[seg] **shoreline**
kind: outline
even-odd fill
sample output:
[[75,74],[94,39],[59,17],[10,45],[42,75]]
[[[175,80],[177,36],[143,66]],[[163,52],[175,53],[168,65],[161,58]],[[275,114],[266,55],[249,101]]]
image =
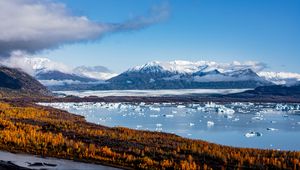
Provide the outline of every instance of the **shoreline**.
[[262,96],[246,97],[234,96],[212,95],[208,95],[194,96],[188,95],[190,96],[178,96],[156,97],[152,97],[130,96],[116,96],[98,97],[94,96],[82,97],[73,96],[61,97],[54,97],[32,98],[23,98],[25,97],[17,98],[4,98],[0,99],[0,101],[12,103],[30,103],[49,102],[53,103],[54,102],[73,102],[77,103],[82,102],[102,102],[115,103],[119,102],[132,103],[142,103],[140,102],[149,103],[205,103],[209,102],[224,103],[240,102],[267,103],[300,103],[300,97],[296,96]]
[[42,157],[38,155],[36,155],[25,153],[20,152],[14,153],[6,151],[0,150],[0,168],[7,169],[25,170],[30,169],[49,169],[47,170],[56,169],[69,169],[80,170],[84,168],[84,169],[95,170],[117,170],[121,168],[119,167],[109,166],[109,165],[89,163],[81,161],[73,160],[63,159],[52,157]]

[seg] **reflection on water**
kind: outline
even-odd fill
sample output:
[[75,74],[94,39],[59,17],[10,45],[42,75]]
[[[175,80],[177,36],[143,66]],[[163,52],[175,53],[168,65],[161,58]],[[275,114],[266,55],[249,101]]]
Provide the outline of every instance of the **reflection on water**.
[[40,103],[42,104],[69,111],[69,112],[85,116],[87,121],[111,127],[118,126],[122,126],[135,129],[167,132],[176,134],[187,138],[200,139],[220,144],[232,146],[260,148],[288,150],[300,150],[300,143],[296,139],[300,134],[300,105],[296,104],[264,104],[242,103],[234,103],[222,105],[213,103],[201,104],[178,104],[164,103],[160,104],[156,103],[151,104],[139,103],[132,104],[120,103]]

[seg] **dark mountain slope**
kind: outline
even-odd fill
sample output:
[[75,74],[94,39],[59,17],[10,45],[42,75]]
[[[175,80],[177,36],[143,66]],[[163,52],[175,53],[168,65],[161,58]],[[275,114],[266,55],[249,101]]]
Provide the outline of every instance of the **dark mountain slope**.
[[291,86],[280,85],[264,86],[258,87],[253,90],[249,90],[242,93],[228,95],[228,96],[233,97],[243,98],[260,97],[277,97],[283,96],[294,97],[300,97],[300,86],[298,83],[297,85]]
[[8,97],[29,96],[47,96],[51,95],[51,92],[39,82],[31,76],[24,72],[17,69],[5,67],[6,66],[0,66],[0,92],[2,97]]
[[42,72],[38,73],[35,77],[39,80],[70,80],[84,82],[93,82],[98,81],[98,80],[86,77],[79,76],[74,74],[65,73],[58,71],[55,70],[55,71]]

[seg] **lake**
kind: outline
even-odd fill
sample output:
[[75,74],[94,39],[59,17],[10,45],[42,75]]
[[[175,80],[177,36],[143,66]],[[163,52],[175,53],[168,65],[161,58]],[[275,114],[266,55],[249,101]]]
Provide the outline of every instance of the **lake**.
[[269,149],[288,150],[295,150],[300,151],[300,142],[298,141],[300,134],[300,104],[281,104],[269,103],[265,104],[245,103],[238,103],[220,104],[214,103],[192,104],[168,103],[153,103],[149,104],[143,103],[92,103],[86,102],[84,103],[39,103],[42,105],[50,106],[68,111],[72,113],[84,116],[88,122],[99,124],[111,127],[120,126],[142,130],[159,131],[173,133],[188,138],[205,140],[211,142],[231,146]]

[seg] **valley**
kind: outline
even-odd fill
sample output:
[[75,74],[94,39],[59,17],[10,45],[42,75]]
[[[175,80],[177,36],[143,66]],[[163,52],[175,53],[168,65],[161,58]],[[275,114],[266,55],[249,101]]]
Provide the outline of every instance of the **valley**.
[[[159,122],[153,122],[155,129],[139,124],[133,124],[126,129],[127,124],[109,124],[92,121],[87,116],[92,110],[82,110],[86,105],[81,102],[91,102],[95,104],[102,102],[103,107],[117,105],[121,102],[129,103],[124,105],[130,109],[124,114],[145,115],[137,110],[134,103],[144,103],[153,113],[149,112],[150,119],[156,119],[161,116],[160,121],[174,119],[183,114],[194,115],[195,108],[188,108],[184,112],[185,106],[194,106],[201,109],[203,104],[214,101],[219,103],[217,108],[211,107],[212,111],[222,108],[226,116],[228,108],[221,105],[236,101],[240,102],[244,101],[286,103],[299,102],[298,93],[298,86],[287,87],[283,86],[273,86],[273,88],[257,88],[253,90],[240,91],[230,94],[227,89],[223,93],[215,93],[184,94],[165,96],[126,96],[125,92],[123,96],[93,96],[89,95],[78,97],[70,95],[64,97],[56,96],[47,90],[37,95],[31,95],[35,87],[44,89],[42,85],[25,73],[16,69],[2,67],[9,80],[21,80],[32,83],[30,87],[19,81],[10,81],[10,83],[19,83],[20,87],[12,90],[12,86],[7,87],[3,84],[3,96],[0,103],[1,119],[0,141],[2,141],[0,147],[3,150],[16,153],[26,153],[31,154],[90,163],[93,163],[125,169],[166,169],[170,168],[181,169],[196,169],[243,168],[260,169],[261,166],[278,169],[285,168],[289,169],[299,167],[299,151],[276,151],[282,145],[275,143],[274,148],[257,146],[249,149],[249,145],[234,145],[220,140],[214,135],[215,140],[200,135],[196,138],[190,139],[198,130],[183,133],[172,134],[176,129],[168,129],[166,124]],[[242,115],[232,112],[236,117],[224,116],[219,117],[216,113],[204,112],[196,112],[194,116],[199,115],[210,118],[204,121],[196,117],[192,120],[203,121],[204,126],[200,125],[201,129],[219,127],[219,121],[229,121],[241,119],[242,122],[248,119]],[[280,129],[280,133],[286,126],[279,115],[276,125],[265,127],[263,133],[250,127],[243,130],[242,139],[263,134],[272,133],[271,129]],[[68,102],[73,102],[77,109],[82,111],[79,116],[71,113],[78,113],[71,110],[64,111],[58,109],[66,109],[64,105],[68,106]],[[195,128],[199,126],[196,121],[182,122],[189,127]],[[112,117],[115,113],[106,110],[101,120],[107,120],[105,113]],[[297,125],[298,116],[294,114],[289,116],[293,118]],[[165,103],[173,103],[170,107],[158,106]],[[53,108],[57,102],[62,102],[61,107]],[[162,109],[166,116],[156,112]],[[37,105],[36,103],[49,103],[44,106]],[[298,150],[297,146],[293,148],[280,148]],[[14,75],[24,75],[17,79]],[[8,166],[6,161],[2,166]],[[210,143],[201,139],[215,142]],[[7,69],[11,74],[7,75]],[[5,93],[9,91],[15,94]],[[96,115],[101,114],[97,110]],[[115,115],[119,119],[121,115]],[[256,139],[264,139],[263,136]],[[133,119],[129,115],[129,120]],[[135,109],[130,111],[131,107]]]

